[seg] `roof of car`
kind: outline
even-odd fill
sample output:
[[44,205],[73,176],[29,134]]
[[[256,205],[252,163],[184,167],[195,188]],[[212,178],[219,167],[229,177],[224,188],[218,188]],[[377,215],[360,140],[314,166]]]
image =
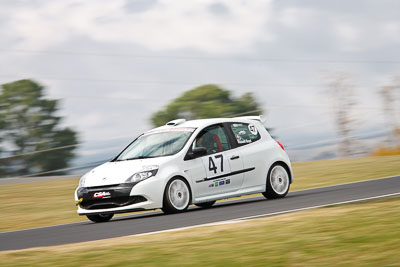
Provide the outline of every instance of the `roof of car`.
[[261,116],[245,116],[247,117],[226,118],[216,118],[204,119],[190,120],[186,121],[180,120],[179,119],[180,123],[176,125],[164,125],[154,129],[150,130],[151,131],[155,130],[156,129],[158,130],[176,128],[192,128],[190,127],[196,128],[201,127],[201,128],[206,126],[218,123],[231,122],[243,122],[250,123],[255,121],[262,121],[262,120]]

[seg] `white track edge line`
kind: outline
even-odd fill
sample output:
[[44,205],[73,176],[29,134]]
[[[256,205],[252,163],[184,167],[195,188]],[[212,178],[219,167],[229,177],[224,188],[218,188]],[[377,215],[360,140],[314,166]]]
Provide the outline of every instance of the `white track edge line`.
[[327,188],[339,186],[344,185],[354,184],[358,183],[362,183],[372,181],[380,180],[385,179],[396,178],[400,177],[400,174],[398,174],[398,175],[382,177],[370,179],[362,180],[358,181],[350,182],[339,184],[325,186],[309,188],[305,189],[290,191],[291,192],[299,192],[312,190],[316,189]]
[[282,214],[289,213],[306,210],[319,208],[332,206],[339,205],[348,204],[352,203],[365,201],[382,198],[400,195],[400,192],[396,192],[398,193],[394,193],[376,196],[358,199],[345,201],[338,202],[325,204],[308,207],[289,210],[276,212],[269,213],[257,215],[249,216],[241,218],[233,219],[234,220],[244,221],[253,219],[258,218],[272,216]]
[[264,214],[245,217],[222,221],[211,223],[202,224],[190,226],[164,230],[157,231],[145,233],[130,235],[124,236],[127,237],[144,236],[149,235],[172,232],[181,231],[201,227],[213,226],[229,224],[238,223],[248,221],[254,219],[263,217],[267,217],[281,214],[290,213],[301,211],[325,207],[337,205],[347,204],[349,203],[360,202],[368,200],[383,198],[393,196],[400,195],[400,191],[396,193],[394,193],[377,196],[359,199],[340,202],[326,204],[303,208],[289,210],[277,212],[268,213]]
[[[298,190],[291,191],[288,193],[293,192],[300,192],[312,190],[317,189],[327,188],[339,186],[352,184],[361,183],[378,180],[400,177],[400,173],[399,175],[383,177],[366,180],[357,181],[334,185],[318,187],[311,188]],[[89,223],[86,221],[82,221],[80,222],[76,222],[60,224],[46,226],[30,228],[17,230],[8,231],[4,232],[0,232],[0,235],[7,233],[9,233],[25,231],[33,230],[42,229],[67,225],[71,225]],[[134,214],[127,214],[129,215],[124,215],[116,217],[116,218],[121,219],[129,217],[133,215]],[[240,200],[240,198],[236,199],[223,199],[219,202],[221,203],[222,202]],[[258,198],[261,196],[255,196],[253,197],[247,197],[246,199]],[[148,211],[144,213],[151,212],[157,212],[153,210]]]

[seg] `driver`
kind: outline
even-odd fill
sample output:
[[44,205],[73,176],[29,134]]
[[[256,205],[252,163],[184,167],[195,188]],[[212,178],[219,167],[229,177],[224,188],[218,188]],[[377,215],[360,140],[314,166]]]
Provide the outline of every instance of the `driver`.
[[208,132],[207,132],[204,134],[196,140],[196,145],[199,147],[204,147],[206,148],[208,153],[213,153],[219,151],[219,150],[216,146],[216,144],[212,133]]

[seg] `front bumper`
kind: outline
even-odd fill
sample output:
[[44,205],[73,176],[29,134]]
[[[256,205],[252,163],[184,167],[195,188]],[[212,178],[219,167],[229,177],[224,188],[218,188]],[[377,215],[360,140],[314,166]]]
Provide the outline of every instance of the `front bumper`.
[[130,196],[130,193],[134,185],[135,184],[118,184],[116,185],[103,186],[91,187],[82,187],[77,190],[77,197],[82,200],[79,204],[80,207],[87,210],[102,209],[114,208],[121,207],[142,202],[146,201],[145,197],[139,196]]
[[88,215],[114,213],[122,213],[160,208],[162,204],[162,195],[159,181],[149,179],[144,181],[136,183],[127,183],[103,186],[87,187],[77,188],[75,198],[78,202],[78,215]]
[[79,204],[78,211],[80,215],[88,214],[103,213],[118,213],[118,209],[119,210],[123,209],[123,212],[127,212],[125,207],[131,207],[128,209],[134,211],[139,210],[143,210],[139,208],[130,208],[136,204],[145,202],[148,200],[142,196],[130,196],[132,189],[135,184],[129,183],[131,184],[121,184],[104,186],[90,187],[86,187],[78,188],[76,192],[77,194],[77,198],[81,200]]

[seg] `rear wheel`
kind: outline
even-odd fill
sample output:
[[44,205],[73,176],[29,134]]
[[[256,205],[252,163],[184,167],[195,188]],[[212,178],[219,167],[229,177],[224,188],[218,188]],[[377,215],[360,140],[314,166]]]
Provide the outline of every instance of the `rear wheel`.
[[217,202],[215,201],[208,201],[210,202],[206,202],[195,204],[195,205],[202,208],[209,208],[215,204]]
[[173,213],[177,213],[185,211],[188,207],[190,203],[191,199],[191,195],[189,187],[186,181],[181,178],[177,177],[178,178],[174,178],[168,182],[164,195],[163,207],[162,209],[164,213],[168,214]]
[[268,173],[267,180],[266,190],[263,194],[264,196],[265,197],[269,199],[282,198],[286,196],[289,190],[290,186],[290,180],[288,172],[286,168],[280,164],[276,164],[274,165],[273,165]]
[[96,215],[86,215],[88,219],[96,223],[102,222],[106,222],[110,221],[114,214],[100,214]]

